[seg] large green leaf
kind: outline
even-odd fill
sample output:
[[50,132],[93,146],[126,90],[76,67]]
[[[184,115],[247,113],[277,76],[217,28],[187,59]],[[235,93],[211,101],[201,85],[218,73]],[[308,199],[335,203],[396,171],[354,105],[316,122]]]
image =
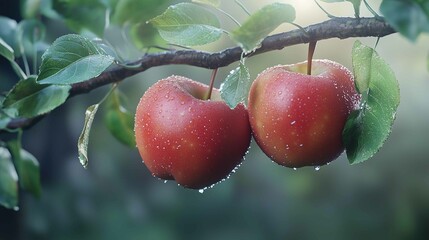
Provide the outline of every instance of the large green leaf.
[[85,113],[85,121],[83,129],[78,140],[78,150],[79,158],[80,162],[84,168],[86,168],[88,164],[88,154],[87,156],[89,137],[93,121],[99,107],[99,104],[94,104],[87,108],[86,112]]
[[353,48],[353,66],[356,84],[358,86],[358,90],[362,95],[361,104],[361,108],[350,115],[343,130],[343,139],[346,149],[348,159],[352,164],[365,161],[373,156],[382,146],[390,134],[400,100],[400,96],[398,83],[392,70],[379,56],[373,49],[363,45],[358,41],[356,41]]
[[259,47],[263,39],[270,33],[274,30],[281,24],[287,22],[292,23],[295,19],[295,9],[291,5],[287,4],[277,3],[272,3],[274,4],[267,5],[250,16],[245,22],[242,26],[234,30],[231,34],[231,38],[239,44],[245,52],[250,52]]
[[19,178],[19,183],[22,188],[27,191],[31,192],[35,197],[40,197],[41,191],[40,173],[39,164],[37,160],[33,155],[21,148],[20,140],[13,140],[8,143],[8,148],[12,156],[16,166]]
[[112,64],[114,60],[114,58],[106,54],[102,49],[85,37],[73,34],[69,34],[61,37],[54,41],[53,45],[42,55],[42,64],[40,68],[40,72],[37,81],[42,84],[71,84],[85,81],[98,76]]
[[321,1],[329,3],[338,2],[351,2],[353,4],[355,15],[355,17],[359,17],[360,13],[360,7],[362,0],[321,0]]
[[135,141],[134,128],[134,114],[130,113],[127,109],[122,106],[121,101],[121,96],[120,91],[116,89],[109,97],[107,103],[107,111],[105,114],[105,123],[107,127],[111,133],[117,140],[126,145],[130,147],[135,147],[136,145]]
[[244,64],[244,61],[240,61],[240,65],[230,73],[222,84],[220,88],[221,94],[222,99],[226,102],[229,107],[233,109],[240,103],[245,101],[248,95],[250,87],[252,82],[250,79],[250,75],[248,69]]
[[61,86],[57,85],[41,85],[36,82],[35,77],[30,77],[30,78],[19,81],[11,91],[7,95],[3,103],[3,108],[17,109],[17,117],[34,117],[48,112],[63,104],[69,95],[70,86],[66,85]]
[[14,167],[10,154],[6,148],[0,147],[0,205],[3,205],[4,207],[17,209],[18,203],[18,176]]
[[220,28],[220,22],[214,14],[203,7],[190,3],[182,3],[170,6],[164,13],[148,21],[157,28],[161,36],[168,42],[181,45],[188,46],[202,45],[213,42],[219,39],[223,31]]
[[421,0],[383,0],[383,1],[380,7],[380,10],[384,16],[387,22],[391,25],[404,36],[413,41],[415,41],[419,35],[423,32],[429,32],[429,1]]

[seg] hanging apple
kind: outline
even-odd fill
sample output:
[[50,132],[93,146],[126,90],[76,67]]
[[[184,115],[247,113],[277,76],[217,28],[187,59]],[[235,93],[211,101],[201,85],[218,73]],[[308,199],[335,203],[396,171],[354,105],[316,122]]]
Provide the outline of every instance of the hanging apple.
[[344,150],[342,139],[342,131],[348,116],[354,109],[358,108],[360,97],[355,89],[353,77],[349,70],[337,63],[326,60],[312,60],[312,75],[307,75],[307,62],[290,65],[271,67],[262,72],[253,83],[251,87],[248,100],[250,121],[255,140],[263,151],[273,160],[280,165],[296,168],[306,166],[320,166],[328,163],[337,158]]
[[230,109],[220,97],[219,90],[213,88],[210,100],[206,97],[210,87],[201,83],[179,76],[171,76],[156,83],[145,92],[137,107],[135,121],[135,131],[137,147],[145,165],[155,177],[166,180],[174,180],[179,184],[187,188],[200,189],[211,185],[227,177],[236,166],[241,163],[250,143],[251,133],[247,110],[243,104],[239,104],[235,109]]

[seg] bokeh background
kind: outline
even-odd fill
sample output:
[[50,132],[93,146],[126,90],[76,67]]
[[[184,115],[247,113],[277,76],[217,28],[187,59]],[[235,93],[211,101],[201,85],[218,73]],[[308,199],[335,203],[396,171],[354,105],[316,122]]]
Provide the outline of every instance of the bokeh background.
[[[25,133],[23,146],[40,160],[43,191],[41,198],[37,199],[25,192],[20,193],[20,210],[16,212],[0,208],[0,240],[17,239],[55,239],[59,240],[78,239],[153,239],[157,240],[186,239],[245,239],[249,240],[270,239],[429,239],[429,233],[429,76],[426,59],[429,52],[429,36],[422,36],[414,44],[396,34],[380,39],[377,50],[394,70],[401,86],[401,102],[392,133],[382,149],[368,162],[351,166],[344,156],[317,171],[313,168],[294,170],[278,166],[268,159],[253,142],[249,153],[238,171],[225,181],[201,193],[179,187],[172,181],[165,183],[152,177],[141,161],[137,151],[123,146],[110,135],[103,123],[102,108],[97,116],[91,133],[89,149],[90,169],[84,170],[78,160],[76,143],[82,127],[86,108],[100,100],[108,88],[103,87],[88,94],[73,98]],[[165,66],[151,69],[123,82],[119,88],[129,96],[128,107],[133,110],[144,91],[157,80],[173,74],[182,75],[207,83],[211,72],[200,68],[185,66]],[[247,61],[253,79],[262,70],[272,65],[293,63],[305,60],[307,45],[299,45],[253,57]],[[351,51],[354,39],[329,39],[318,43],[315,58],[328,58],[351,68]],[[313,1],[289,0],[284,2],[292,4],[297,10],[297,23],[303,26],[327,20],[326,16]],[[344,3],[322,5],[335,16],[353,16],[352,4]],[[129,45],[123,44],[115,33],[116,29],[106,35],[113,43],[122,47],[124,56],[130,59],[138,57]],[[0,64],[1,92],[6,90],[14,83],[5,61]],[[19,20],[19,1],[11,2],[0,7],[0,14]],[[246,15],[231,1],[223,1],[223,8],[243,22]],[[200,49],[208,51],[217,51],[233,44],[225,38],[220,41]],[[243,0],[247,7],[253,11],[272,1]],[[234,66],[219,69],[218,84]],[[362,42],[370,46],[375,46],[376,38],[361,38]],[[282,25],[277,32],[294,29],[292,25]],[[368,1],[377,11],[381,0]],[[54,34],[64,34],[60,22],[52,27],[60,29]],[[370,16],[363,5],[361,15]],[[232,23],[224,19],[226,27]]]

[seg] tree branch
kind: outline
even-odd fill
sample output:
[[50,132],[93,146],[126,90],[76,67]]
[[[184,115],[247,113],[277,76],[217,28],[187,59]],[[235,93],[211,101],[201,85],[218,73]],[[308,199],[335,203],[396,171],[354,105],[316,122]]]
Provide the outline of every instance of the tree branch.
[[[87,93],[99,87],[112,83],[121,81],[131,76],[147,70],[152,67],[175,64],[181,64],[195,66],[210,69],[214,69],[226,66],[240,59],[242,52],[241,47],[235,47],[226,49],[222,51],[213,53],[191,50],[186,50],[172,51],[153,54],[147,54],[137,61],[129,63],[130,68],[118,65],[113,66],[99,76],[81,83],[74,84],[71,89],[70,96]],[[357,37],[382,37],[396,32],[390,25],[383,20],[378,18],[334,18],[324,22],[308,26],[303,29],[299,29],[270,36],[264,39],[260,48],[246,57],[248,57],[275,50],[279,50],[289,46],[327,39],[336,38],[343,39]],[[30,119],[16,119],[9,123],[8,127],[13,129],[23,127],[31,127],[39,118],[32,118]]]

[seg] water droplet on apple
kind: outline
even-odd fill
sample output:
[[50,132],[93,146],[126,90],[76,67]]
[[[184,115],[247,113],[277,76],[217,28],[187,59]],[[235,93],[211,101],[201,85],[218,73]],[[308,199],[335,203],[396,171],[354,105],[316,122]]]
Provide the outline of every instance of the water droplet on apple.
[[301,143],[299,146],[302,147],[305,145]]
[[282,91],[280,91],[279,90],[278,95],[282,95]]
[[297,122],[295,120],[290,123],[292,125],[293,125]]

